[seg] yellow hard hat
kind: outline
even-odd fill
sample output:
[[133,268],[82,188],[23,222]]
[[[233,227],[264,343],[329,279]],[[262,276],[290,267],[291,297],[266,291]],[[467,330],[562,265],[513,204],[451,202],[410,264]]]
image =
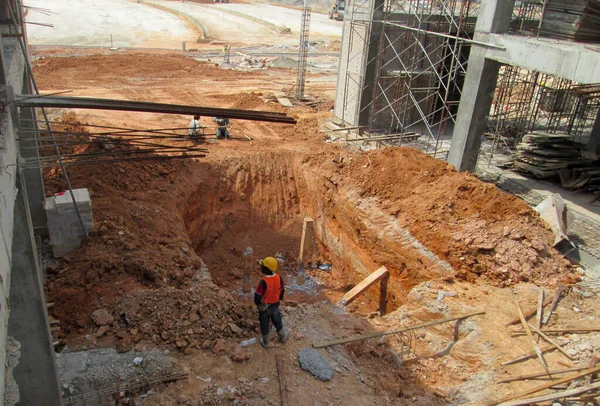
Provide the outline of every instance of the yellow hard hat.
[[274,272],[276,271],[278,265],[278,261],[273,257],[267,257],[259,261],[260,266],[264,266],[270,270]]

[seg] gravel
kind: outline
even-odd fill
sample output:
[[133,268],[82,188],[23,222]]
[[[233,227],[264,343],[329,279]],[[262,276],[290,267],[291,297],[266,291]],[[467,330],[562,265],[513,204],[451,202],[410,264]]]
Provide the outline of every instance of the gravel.
[[305,370],[311,373],[316,378],[323,381],[328,381],[332,379],[334,368],[326,358],[318,351],[312,348],[306,348],[299,351],[298,355],[300,366]]

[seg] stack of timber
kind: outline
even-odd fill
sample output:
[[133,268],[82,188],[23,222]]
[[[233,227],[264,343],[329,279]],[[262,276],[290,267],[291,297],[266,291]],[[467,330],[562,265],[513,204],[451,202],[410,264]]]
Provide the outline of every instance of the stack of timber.
[[582,137],[536,132],[531,132],[524,136],[521,143],[517,145],[517,150],[512,165],[516,170],[538,178],[560,178],[562,187],[569,190],[600,191],[600,161],[586,158],[581,154],[585,147]]
[[540,33],[541,36],[560,39],[584,42],[600,42],[600,2],[597,0],[548,0],[542,22]]

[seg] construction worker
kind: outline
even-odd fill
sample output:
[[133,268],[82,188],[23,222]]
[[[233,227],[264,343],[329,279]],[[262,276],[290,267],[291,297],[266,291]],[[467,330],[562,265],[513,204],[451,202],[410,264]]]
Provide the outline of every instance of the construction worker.
[[194,138],[198,136],[200,131],[202,127],[199,120],[201,116],[197,115],[194,115],[190,123],[188,134],[189,139],[190,138]]
[[261,345],[265,348],[267,348],[269,340],[270,322],[272,322],[278,332],[281,342],[285,343],[288,337],[288,333],[284,328],[279,306],[284,294],[284,283],[282,278],[276,273],[278,262],[274,257],[267,257],[259,261],[263,277],[255,290],[254,301],[257,306],[258,311],[261,336],[259,340]]
[[217,139],[230,138],[231,138],[231,136],[228,130],[228,128],[230,125],[229,119],[227,118],[214,117],[212,121],[217,123],[216,136]]

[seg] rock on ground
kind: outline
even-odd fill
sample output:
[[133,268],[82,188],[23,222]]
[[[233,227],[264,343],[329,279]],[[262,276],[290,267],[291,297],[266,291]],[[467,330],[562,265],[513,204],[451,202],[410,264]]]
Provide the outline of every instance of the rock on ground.
[[332,379],[334,368],[324,356],[316,350],[312,348],[306,348],[299,351],[298,356],[301,368],[313,374],[312,375],[316,378],[323,381],[328,381]]
[[114,317],[105,309],[99,309],[92,313],[92,318],[94,322],[97,326],[102,326],[107,325],[113,322],[114,321]]

